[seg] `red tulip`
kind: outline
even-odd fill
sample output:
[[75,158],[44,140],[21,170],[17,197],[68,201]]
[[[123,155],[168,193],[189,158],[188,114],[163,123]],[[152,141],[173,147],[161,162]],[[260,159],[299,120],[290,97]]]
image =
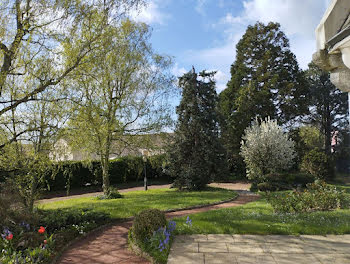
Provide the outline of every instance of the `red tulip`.
[[41,235],[42,234],[45,232],[45,228],[42,226],[41,225],[38,231]]
[[44,244],[47,244],[47,240],[44,240]]
[[6,235],[6,240],[12,240],[13,239],[13,235],[11,232],[7,237]]

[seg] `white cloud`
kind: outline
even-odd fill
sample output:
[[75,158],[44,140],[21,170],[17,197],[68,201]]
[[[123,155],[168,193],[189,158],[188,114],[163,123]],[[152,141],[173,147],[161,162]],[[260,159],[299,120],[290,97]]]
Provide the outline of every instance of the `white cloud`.
[[229,75],[228,74],[223,72],[220,70],[215,70],[217,71],[214,78],[215,78],[216,84],[216,88],[218,94],[226,88],[227,80],[229,79]]
[[234,23],[239,23],[245,27],[249,24],[254,24],[257,20],[266,23],[271,21],[280,23],[282,29],[286,34],[290,41],[290,45],[291,49],[296,56],[301,68],[306,69],[309,62],[311,62],[312,56],[316,49],[315,38],[315,30],[331,0],[324,0],[321,4],[319,0],[274,0],[273,5],[271,5],[271,0],[248,0],[243,2],[244,10],[239,16],[235,17],[228,13],[220,22],[232,28]]
[[194,62],[202,65],[205,67],[213,67],[215,68],[232,63],[235,53],[234,43],[225,43],[224,45],[200,50],[189,50],[185,53],[184,60],[190,63]]
[[321,16],[325,10],[325,6],[326,2],[320,4],[320,0],[274,0],[272,5],[270,0],[250,0],[243,2],[244,10],[243,17],[249,21],[260,21],[266,23],[271,21],[280,23],[285,31],[286,35],[300,34],[308,38],[314,38],[314,31],[320,20]]
[[138,22],[143,22],[147,24],[159,24],[163,25],[169,19],[170,15],[165,13],[161,11],[160,2],[157,0],[152,0],[144,6],[142,6],[140,10],[133,10],[130,15],[132,19]]
[[[225,81],[227,79],[227,75],[223,72],[221,70],[217,70],[216,75],[215,73],[215,77],[216,81]],[[216,71],[214,70],[208,70],[211,71]]]
[[183,67],[179,67],[178,63],[175,63],[174,67],[171,69],[171,73],[177,77],[179,77],[183,75],[185,73],[189,71],[187,70]]
[[205,5],[207,1],[208,0],[196,0],[197,2],[195,7],[195,11],[199,13],[200,15],[205,16]]

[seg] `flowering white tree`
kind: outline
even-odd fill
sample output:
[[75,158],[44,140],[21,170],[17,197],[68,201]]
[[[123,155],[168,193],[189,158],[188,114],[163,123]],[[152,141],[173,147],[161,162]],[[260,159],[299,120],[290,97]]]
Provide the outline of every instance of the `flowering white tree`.
[[254,180],[264,179],[264,175],[289,169],[293,164],[293,160],[295,156],[294,143],[277,123],[277,121],[267,118],[259,124],[258,119],[253,123],[251,127],[246,128],[241,145],[241,154],[243,157],[247,167],[247,175],[249,179]]

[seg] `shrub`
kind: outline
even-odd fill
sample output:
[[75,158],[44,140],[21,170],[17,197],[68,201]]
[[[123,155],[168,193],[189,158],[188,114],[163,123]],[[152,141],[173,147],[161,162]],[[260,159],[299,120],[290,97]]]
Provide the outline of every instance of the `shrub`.
[[159,210],[157,209],[148,209],[141,212],[135,217],[132,229],[133,231],[133,236],[139,244],[140,243],[145,243],[146,240],[150,239],[153,233],[157,230],[162,227],[165,227],[167,223],[166,221],[165,214]]
[[335,187],[328,185],[322,181],[316,181],[313,183],[307,185],[307,189],[303,191],[298,191],[288,192],[281,194],[268,194],[267,197],[268,201],[273,207],[275,212],[290,213],[297,213],[315,211],[323,211],[332,210],[340,208],[345,205],[344,201],[346,201],[345,197],[346,197],[343,191],[338,191]]
[[301,167],[303,171],[305,171],[309,173],[318,179],[328,179],[333,178],[334,174],[334,170],[333,163],[329,157],[323,152],[320,151],[316,149],[309,151],[303,158]]
[[265,176],[265,181],[261,183],[260,182],[257,186],[260,191],[276,191],[289,190],[295,188],[304,187],[308,184],[314,182],[315,178],[311,175],[307,173],[270,173]]
[[263,182],[266,174],[280,172],[288,169],[292,166],[295,155],[294,146],[294,142],[288,138],[288,135],[284,133],[282,128],[278,126],[277,122],[269,119],[267,119],[260,124],[256,120],[252,126],[247,128],[243,137],[241,148],[241,154],[243,157],[247,167],[247,175],[249,179],[258,182],[256,183]]
[[110,187],[107,195],[103,194],[103,195],[96,197],[101,200],[106,199],[116,199],[124,197],[119,193],[120,192],[116,189],[118,188]]
[[273,184],[269,182],[261,182],[263,183],[259,183],[257,186],[258,190],[261,191],[265,192],[270,191],[275,191],[279,189]]

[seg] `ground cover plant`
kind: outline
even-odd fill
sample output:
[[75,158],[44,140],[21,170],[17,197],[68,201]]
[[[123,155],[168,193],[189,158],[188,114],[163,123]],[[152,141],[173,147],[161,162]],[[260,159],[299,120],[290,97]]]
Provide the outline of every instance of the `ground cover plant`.
[[112,218],[124,218],[133,216],[143,210],[152,208],[162,210],[176,209],[189,207],[197,205],[203,205],[235,198],[237,195],[234,191],[217,188],[207,188],[201,192],[178,191],[175,189],[162,189],[143,191],[137,191],[125,193],[121,199],[100,200],[95,197],[88,197],[71,199],[44,204],[39,205],[39,208],[46,210],[52,210],[69,208],[72,209],[89,209],[95,212],[109,213]]
[[302,191],[295,190],[290,192],[270,193],[266,195],[268,201],[271,205],[275,212],[290,213],[310,212],[315,211],[326,211],[333,210],[341,208],[349,208],[349,201],[348,197],[343,190],[339,190],[334,186],[330,185],[323,181],[318,180],[313,183],[307,184],[307,188]]
[[273,208],[263,196],[260,200],[239,207],[229,208],[205,212],[191,215],[192,220],[194,224],[191,229],[181,228],[182,224],[186,222],[186,217],[176,218],[174,219],[178,226],[177,230],[177,234],[259,234],[263,235],[274,234],[292,235],[307,234],[314,235],[337,234],[343,234],[350,233],[350,209],[341,209],[330,211],[319,211],[295,214],[287,213],[278,213],[274,212]]

